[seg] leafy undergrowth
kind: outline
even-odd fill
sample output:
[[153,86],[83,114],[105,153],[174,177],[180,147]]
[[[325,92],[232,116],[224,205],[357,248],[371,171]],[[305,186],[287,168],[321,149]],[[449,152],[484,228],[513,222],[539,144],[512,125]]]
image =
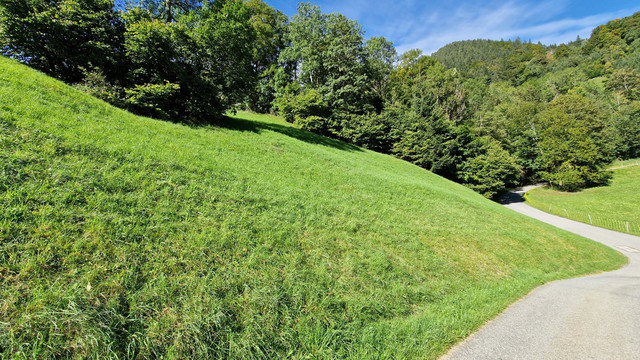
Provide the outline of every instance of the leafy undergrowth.
[[640,181],[640,167],[637,159],[614,164],[612,168],[614,178],[608,186],[596,187],[573,193],[563,192],[548,188],[537,188],[530,191],[526,194],[527,203],[539,209],[556,215],[618,231],[640,235],[640,199],[638,195],[638,185]]
[[214,127],[189,127],[138,117],[112,107],[15,62],[0,57],[0,353],[7,358],[435,358],[534,287],[546,281],[619,267],[626,260],[610,249],[511,212],[461,186],[402,161],[292,128],[277,118],[243,113]]

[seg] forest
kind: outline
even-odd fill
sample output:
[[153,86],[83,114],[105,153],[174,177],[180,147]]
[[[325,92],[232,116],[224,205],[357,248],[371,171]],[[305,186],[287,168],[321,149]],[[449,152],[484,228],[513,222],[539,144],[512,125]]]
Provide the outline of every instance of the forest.
[[495,198],[511,186],[544,181],[561,190],[573,191],[609,182],[610,176],[605,167],[613,160],[640,157],[640,13],[595,28],[590,38],[559,45],[536,44],[519,40],[473,40],[451,43],[430,56],[414,49],[399,55],[391,41],[375,36],[367,38],[358,22],[337,13],[328,14],[312,3],[299,3],[297,13],[290,18],[260,0],[148,0],[122,5],[110,0],[0,0],[0,52],[121,108],[140,115],[194,125],[220,124],[227,113],[246,108],[259,113],[274,113],[306,130],[392,155],[467,186],[489,198]]

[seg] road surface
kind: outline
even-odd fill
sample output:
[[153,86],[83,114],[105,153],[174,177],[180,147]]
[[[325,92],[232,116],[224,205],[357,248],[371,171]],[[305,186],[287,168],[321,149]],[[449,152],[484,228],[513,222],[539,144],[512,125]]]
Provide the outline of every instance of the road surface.
[[553,282],[538,288],[451,350],[443,359],[556,359],[640,359],[640,237],[630,235],[596,227],[548,214],[524,204],[519,198],[529,187],[505,197],[504,206],[560,228],[600,242],[621,252],[629,258],[629,264],[620,270],[591,276]]

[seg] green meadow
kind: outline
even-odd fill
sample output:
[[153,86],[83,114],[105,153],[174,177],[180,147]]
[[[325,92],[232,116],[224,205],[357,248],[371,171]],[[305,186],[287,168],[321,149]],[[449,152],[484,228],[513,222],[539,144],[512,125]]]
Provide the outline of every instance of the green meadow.
[[434,359],[535,287],[548,281],[618,268],[626,262],[623,256],[603,246],[512,212],[468,189],[400,160],[299,130],[275,117],[240,112],[215,126],[195,127],[138,117],[111,106],[6,58],[0,58],[0,355],[7,359],[87,358],[98,359],[164,358],[169,359],[215,358],[222,359],[311,358]]
[[536,188],[527,193],[525,197],[528,204],[552,214],[610,229],[640,235],[640,159],[615,162],[612,166],[613,178],[609,185],[587,189],[579,192],[573,193],[557,191],[549,188]]

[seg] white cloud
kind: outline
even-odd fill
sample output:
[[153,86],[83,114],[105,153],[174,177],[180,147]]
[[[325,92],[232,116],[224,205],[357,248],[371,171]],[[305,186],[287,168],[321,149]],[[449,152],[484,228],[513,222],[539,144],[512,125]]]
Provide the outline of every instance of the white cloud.
[[[579,18],[569,18],[559,19],[571,5],[569,0],[548,0],[540,2],[510,0],[509,2],[489,1],[459,3],[455,8],[435,8],[423,3],[419,4],[414,1],[401,1],[389,6],[380,7],[370,4],[365,12],[359,7],[358,13],[360,21],[367,25],[368,35],[382,35],[395,42],[400,53],[409,49],[418,48],[429,54],[454,41],[474,39],[514,39],[519,36],[522,40],[540,41],[545,44],[561,43],[573,40],[579,35],[584,38],[589,36],[593,28],[617,17],[630,15],[634,9],[587,16]],[[359,1],[354,1],[355,6],[363,6]]]
[[384,36],[395,43],[399,53],[415,48],[422,49],[424,53],[429,54],[454,41],[477,39],[514,39],[519,36],[523,41],[529,40],[549,44],[568,42],[575,39],[578,35],[584,38],[589,37],[593,28],[617,17],[629,16],[635,11],[640,10],[640,6],[622,11],[610,11],[593,15],[571,16],[578,5],[577,0],[470,0],[455,1],[445,0],[398,0],[394,1],[348,0],[321,0],[323,12],[340,12],[362,24],[368,36]]

